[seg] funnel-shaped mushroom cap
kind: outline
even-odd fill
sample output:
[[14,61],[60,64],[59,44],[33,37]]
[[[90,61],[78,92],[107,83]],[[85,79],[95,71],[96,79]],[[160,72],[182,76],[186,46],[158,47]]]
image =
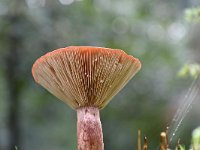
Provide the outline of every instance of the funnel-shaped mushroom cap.
[[70,106],[75,109],[85,106],[92,106],[102,108],[110,101],[112,97],[116,95],[135,74],[140,68],[141,64],[139,60],[133,57],[128,55],[121,50],[117,50],[106,48],[97,47],[81,46],[69,46],[71,47],[62,48],[52,51],[41,57],[35,62],[32,69],[32,73],[35,81],[41,85],[58,98],[66,103]]

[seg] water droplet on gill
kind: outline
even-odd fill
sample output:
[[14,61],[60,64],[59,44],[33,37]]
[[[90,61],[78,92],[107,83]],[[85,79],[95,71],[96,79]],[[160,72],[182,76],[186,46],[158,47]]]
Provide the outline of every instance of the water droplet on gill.
[[86,75],[87,75],[87,73],[83,73]]
[[85,75],[88,77],[89,77],[89,75]]
[[79,104],[78,102],[78,106],[81,106],[80,102]]
[[103,59],[103,57],[100,57],[100,59]]
[[120,62],[118,65],[120,69],[122,68],[122,64]]
[[114,65],[112,66],[117,67],[118,66],[118,62],[114,62]]
[[94,61],[97,61],[97,59],[96,57]]
[[175,133],[173,133],[173,136],[175,136]]
[[105,81],[101,80],[100,79],[100,83],[103,83]]

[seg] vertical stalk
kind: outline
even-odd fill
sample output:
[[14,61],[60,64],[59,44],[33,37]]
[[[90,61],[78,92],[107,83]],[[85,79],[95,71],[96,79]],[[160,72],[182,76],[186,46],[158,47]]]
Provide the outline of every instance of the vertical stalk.
[[141,150],[141,132],[139,128],[138,133],[138,150]]
[[78,150],[104,150],[103,136],[102,129],[101,121],[100,120],[99,109],[94,107],[84,107],[77,109],[77,134],[78,146]]

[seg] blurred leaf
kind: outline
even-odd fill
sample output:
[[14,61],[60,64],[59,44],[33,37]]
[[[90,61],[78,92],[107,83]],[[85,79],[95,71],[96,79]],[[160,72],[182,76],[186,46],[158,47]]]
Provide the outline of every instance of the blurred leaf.
[[191,76],[189,77],[195,78],[199,76],[200,74],[200,65],[198,64],[185,64],[180,70],[178,73],[178,76],[181,77],[186,77]]
[[190,8],[185,10],[185,17],[186,21],[191,22],[200,22],[200,7],[195,7],[197,8]]
[[180,145],[180,148],[176,147],[176,149],[174,150],[186,150],[184,145]]
[[200,127],[199,127],[195,129],[194,129],[192,133],[192,146],[195,150],[199,150],[200,148]]

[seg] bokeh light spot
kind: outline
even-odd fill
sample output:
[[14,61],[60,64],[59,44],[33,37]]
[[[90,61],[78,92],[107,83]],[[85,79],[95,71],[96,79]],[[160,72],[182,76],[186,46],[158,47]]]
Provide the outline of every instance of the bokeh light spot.
[[173,23],[169,26],[168,31],[168,32],[170,39],[175,40],[173,41],[178,41],[182,39],[185,35],[186,34],[186,30],[184,26],[180,23],[174,22],[176,23]]
[[2,3],[0,1],[0,15],[4,15],[8,12],[8,8]]
[[125,34],[127,32],[128,28],[128,24],[127,20],[121,17],[117,17],[119,18],[114,19],[112,23],[112,29],[115,33],[120,34]]
[[35,8],[40,7],[44,7],[46,3],[46,0],[26,0],[26,2],[29,8]]
[[59,0],[60,3],[64,5],[69,5],[73,3],[75,1],[73,0]]
[[150,39],[154,41],[159,41],[163,39],[165,33],[163,28],[160,24],[154,23],[150,25],[149,26],[147,30],[147,34],[149,38]]

